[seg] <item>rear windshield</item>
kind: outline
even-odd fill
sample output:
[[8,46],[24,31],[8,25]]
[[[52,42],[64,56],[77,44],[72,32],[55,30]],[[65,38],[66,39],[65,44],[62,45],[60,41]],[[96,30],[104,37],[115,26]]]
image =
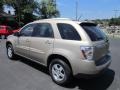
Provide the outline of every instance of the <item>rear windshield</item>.
[[86,32],[92,41],[97,41],[104,40],[106,36],[103,32],[104,31],[102,31],[98,28],[96,24],[80,24],[82,27]]

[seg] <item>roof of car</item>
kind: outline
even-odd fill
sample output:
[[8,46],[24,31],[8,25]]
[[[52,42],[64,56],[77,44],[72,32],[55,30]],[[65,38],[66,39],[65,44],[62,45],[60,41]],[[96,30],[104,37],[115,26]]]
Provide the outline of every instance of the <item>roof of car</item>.
[[65,21],[74,21],[68,18],[51,18],[49,19],[42,19],[34,21],[33,23],[41,22],[45,21],[46,22],[57,22],[62,21],[60,22]]
[[33,23],[46,22],[71,22],[69,21],[74,22],[75,22],[79,24],[84,23],[92,23],[94,22],[82,21],[78,21],[67,18],[51,18],[49,19],[43,19],[37,20],[31,23]]

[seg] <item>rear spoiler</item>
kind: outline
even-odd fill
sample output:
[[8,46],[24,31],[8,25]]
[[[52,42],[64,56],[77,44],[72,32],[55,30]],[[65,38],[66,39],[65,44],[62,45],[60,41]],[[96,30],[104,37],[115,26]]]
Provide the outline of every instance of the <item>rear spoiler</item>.
[[97,26],[97,24],[90,22],[83,22],[79,24],[82,26]]

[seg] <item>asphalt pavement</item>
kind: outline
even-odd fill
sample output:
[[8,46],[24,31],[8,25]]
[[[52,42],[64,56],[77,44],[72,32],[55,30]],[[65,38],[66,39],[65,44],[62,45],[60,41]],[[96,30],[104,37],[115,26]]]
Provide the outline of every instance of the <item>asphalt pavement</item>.
[[110,68],[107,70],[105,74],[100,77],[98,77],[91,79],[85,79],[81,78],[77,79],[74,79],[70,85],[66,86],[63,87],[55,84],[51,79],[47,70],[44,66],[38,64],[23,58],[20,58],[16,61],[12,61],[7,58],[5,44],[5,40],[0,40],[0,90],[120,90],[120,39],[111,39],[110,42],[110,49],[112,57],[112,62]]

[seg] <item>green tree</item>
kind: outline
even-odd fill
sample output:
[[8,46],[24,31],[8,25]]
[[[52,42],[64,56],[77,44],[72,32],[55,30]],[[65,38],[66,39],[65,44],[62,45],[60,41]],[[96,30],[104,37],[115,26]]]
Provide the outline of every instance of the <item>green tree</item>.
[[40,18],[46,18],[59,17],[60,15],[60,14],[56,7],[56,2],[52,0],[43,0],[39,3],[38,4],[38,12],[37,12],[40,16]]
[[36,0],[2,0],[4,1],[4,5],[11,6],[15,9],[15,15],[17,16],[17,20],[20,24],[21,21],[25,24],[34,20],[35,18],[36,20],[36,18],[33,13],[37,13],[38,14],[40,18],[45,18],[58,17],[60,15],[58,10],[56,8],[56,2],[53,0],[41,0],[41,2],[39,2]]
[[[37,9],[36,2],[33,0],[4,0],[4,4],[9,5],[7,6],[12,6],[15,10],[15,14],[17,17],[17,19],[20,23],[21,21],[25,23],[24,24],[28,23],[29,22],[34,21],[32,20],[34,16],[33,17],[33,12],[36,7]],[[27,18],[28,17],[30,18]]]
[[3,0],[0,0],[0,12],[4,11],[3,10]]
[[116,18],[111,18],[109,21],[109,25],[120,25],[120,17]]
[[93,21],[97,24],[103,24],[102,20],[98,19],[97,19]]

